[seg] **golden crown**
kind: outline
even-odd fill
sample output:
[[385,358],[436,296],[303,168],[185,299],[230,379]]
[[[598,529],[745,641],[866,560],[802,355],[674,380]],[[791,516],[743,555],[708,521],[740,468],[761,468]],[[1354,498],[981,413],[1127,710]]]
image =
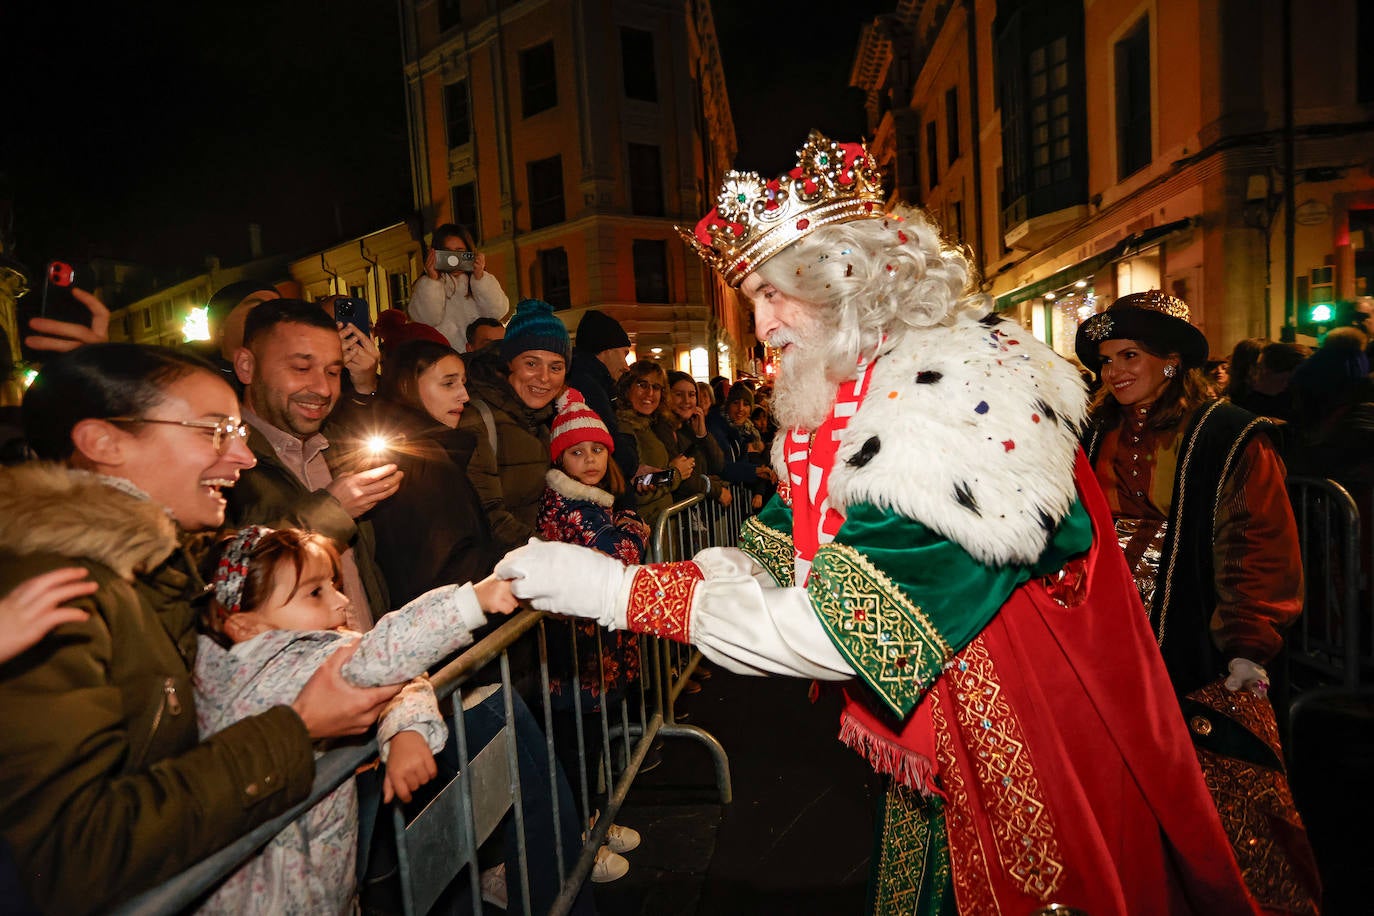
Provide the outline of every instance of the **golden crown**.
[[1181,299],[1155,289],[1124,296],[1116,300],[1111,307],[1133,307],[1161,313],[1185,321],[1190,321],[1190,311],[1188,305]]
[[822,226],[885,216],[882,175],[864,143],[839,144],[813,129],[797,154],[797,166],[780,176],[766,180],[754,172],[726,171],[714,207],[691,232],[678,225],[677,230],[707,264],[720,273],[731,287],[738,288],[744,278],[781,250]]

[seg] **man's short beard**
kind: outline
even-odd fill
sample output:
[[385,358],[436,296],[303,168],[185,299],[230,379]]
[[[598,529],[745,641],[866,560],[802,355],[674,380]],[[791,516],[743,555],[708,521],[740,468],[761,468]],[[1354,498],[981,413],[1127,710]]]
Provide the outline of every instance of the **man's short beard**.
[[770,408],[781,429],[801,428],[814,431],[828,415],[834,401],[837,385],[827,377],[826,348],[794,340],[793,346],[782,356]]

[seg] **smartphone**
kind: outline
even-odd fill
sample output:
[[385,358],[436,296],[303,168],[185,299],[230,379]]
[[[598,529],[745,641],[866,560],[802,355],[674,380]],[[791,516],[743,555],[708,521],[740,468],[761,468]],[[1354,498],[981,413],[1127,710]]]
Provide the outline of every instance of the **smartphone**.
[[466,272],[474,272],[476,252],[470,251],[451,251],[435,249],[435,269],[442,273],[450,273],[459,271]]
[[364,337],[369,336],[370,332],[370,309],[367,302],[360,299],[348,297],[339,297],[334,302],[334,314],[336,322],[354,325]]
[[642,475],[634,479],[633,483],[637,487],[652,487],[664,485],[671,483],[672,477],[672,470],[663,470]]
[[94,291],[93,274],[87,265],[68,260],[54,260],[49,262],[44,273],[42,298],[39,315],[44,318],[90,326],[92,319],[91,311],[73,295],[72,290],[78,287],[87,292]]

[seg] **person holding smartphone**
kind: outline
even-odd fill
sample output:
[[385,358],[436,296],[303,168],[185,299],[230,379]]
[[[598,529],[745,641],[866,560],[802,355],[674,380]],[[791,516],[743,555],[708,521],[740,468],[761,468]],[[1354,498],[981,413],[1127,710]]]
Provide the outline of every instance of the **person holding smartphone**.
[[410,318],[437,328],[455,349],[462,350],[466,345],[466,328],[480,316],[501,320],[509,309],[509,300],[495,276],[487,272],[485,255],[476,250],[472,233],[464,226],[451,223],[439,226],[433,233],[433,244],[425,259],[425,275],[416,281],[409,307]]

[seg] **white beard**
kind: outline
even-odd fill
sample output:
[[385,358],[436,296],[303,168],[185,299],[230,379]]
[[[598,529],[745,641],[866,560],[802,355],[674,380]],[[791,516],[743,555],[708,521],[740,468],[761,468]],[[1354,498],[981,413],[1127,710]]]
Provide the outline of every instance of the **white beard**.
[[826,370],[826,354],[823,348],[810,347],[797,343],[781,358],[771,404],[771,411],[781,429],[801,428],[810,431],[815,430],[828,416],[834,402],[838,385],[828,378]]

